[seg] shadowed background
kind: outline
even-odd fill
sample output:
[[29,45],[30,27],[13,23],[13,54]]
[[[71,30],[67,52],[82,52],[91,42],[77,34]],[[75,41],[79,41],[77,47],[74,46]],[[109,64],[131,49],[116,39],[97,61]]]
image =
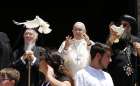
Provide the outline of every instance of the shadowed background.
[[85,23],[87,30],[87,34],[90,36],[91,40],[96,41],[105,42],[108,32],[108,25],[110,21],[114,21],[118,19],[121,15],[125,14],[129,14],[137,18],[137,7],[136,0],[88,0],[84,1],[80,0],[63,1],[51,0],[51,1],[30,3],[26,1],[25,2],[19,1],[18,3],[10,4],[9,3],[9,7],[1,7],[0,10],[0,16],[1,28],[0,30],[7,33],[11,41],[11,45],[13,49],[14,49],[21,45],[23,40],[22,38],[23,30],[21,26],[17,26],[11,21],[14,20],[21,22],[27,20],[34,19],[36,15],[40,15],[39,16],[50,24],[50,28],[52,28],[52,32],[50,34],[46,35],[40,35],[39,37],[38,44],[47,47],[47,46],[52,47],[58,48],[67,35],[71,35],[72,33],[71,32],[73,24],[77,21],[81,21],[81,22]]

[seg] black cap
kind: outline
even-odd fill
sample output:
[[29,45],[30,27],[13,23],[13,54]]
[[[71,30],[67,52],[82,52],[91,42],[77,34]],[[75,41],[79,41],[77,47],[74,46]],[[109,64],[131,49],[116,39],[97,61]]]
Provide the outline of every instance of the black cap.
[[122,16],[121,15],[121,20],[128,21],[130,23],[136,23],[136,18],[133,17],[127,14],[126,14]]
[[122,21],[126,21],[129,22],[130,25],[132,29],[131,32],[133,35],[136,35],[138,30],[137,29],[137,21],[135,17],[134,19],[134,17],[127,14],[126,14],[120,17],[121,22]]

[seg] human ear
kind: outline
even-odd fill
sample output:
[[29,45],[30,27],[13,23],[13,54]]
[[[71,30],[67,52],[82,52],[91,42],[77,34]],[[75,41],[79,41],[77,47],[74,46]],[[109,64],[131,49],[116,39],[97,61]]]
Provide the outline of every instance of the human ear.
[[101,54],[97,52],[96,55],[97,58],[101,58]]

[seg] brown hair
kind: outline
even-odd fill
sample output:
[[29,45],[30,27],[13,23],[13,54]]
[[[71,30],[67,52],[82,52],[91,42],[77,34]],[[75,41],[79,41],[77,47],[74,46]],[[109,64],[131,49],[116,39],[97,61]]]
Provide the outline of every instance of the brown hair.
[[11,80],[13,80],[18,81],[20,78],[20,72],[18,70],[11,68],[4,68],[0,70],[0,76],[3,76],[9,78]]

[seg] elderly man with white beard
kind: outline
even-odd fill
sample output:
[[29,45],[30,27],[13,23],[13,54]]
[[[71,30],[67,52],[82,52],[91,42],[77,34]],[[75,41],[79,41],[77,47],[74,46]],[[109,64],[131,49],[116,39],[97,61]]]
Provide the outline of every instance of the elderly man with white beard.
[[107,44],[109,44],[111,46],[112,50],[112,61],[109,65],[108,67],[108,71],[111,75],[112,79],[113,79],[114,83],[115,86],[136,86],[137,82],[137,73],[138,75],[137,71],[138,67],[137,67],[139,56],[139,51],[140,39],[132,35],[134,31],[136,28],[136,19],[133,17],[129,15],[124,15],[120,18],[120,22],[124,29],[124,31],[122,35],[120,37],[118,41],[119,42],[115,42],[116,39],[118,39],[116,32],[115,32],[110,28],[110,34],[108,40],[107,39]]
[[[13,56],[16,60],[13,62],[12,67],[13,67],[20,71],[21,75],[21,77],[19,81],[18,86],[28,86],[27,84],[29,83],[28,80],[29,82],[28,78],[28,76],[31,76],[31,82],[30,82],[32,85],[30,86],[39,86],[39,79],[38,64],[39,61],[38,60],[40,56],[40,53],[42,48],[38,46],[36,46],[36,42],[38,35],[39,34],[32,29],[26,29],[26,31],[24,33],[24,46],[15,50],[13,54]],[[31,75],[28,75],[28,69],[29,71],[28,66],[30,61],[31,63]]]
[[20,23],[14,21],[14,23],[18,25],[22,25],[22,24],[24,25],[26,30],[25,31],[23,35],[24,41],[24,45],[17,49],[13,52],[13,58],[15,58],[15,60],[12,65],[12,67],[13,67],[20,71],[21,77],[19,81],[18,86],[39,86],[40,82],[39,84],[40,79],[39,74],[40,76],[38,65],[39,67],[39,58],[41,55],[42,50],[43,50],[45,49],[41,47],[36,44],[38,37],[39,33],[38,32],[47,34],[48,33],[51,31],[48,27],[50,25],[46,23],[48,22],[43,21],[39,16],[35,16],[37,17],[33,20],[28,21]]

